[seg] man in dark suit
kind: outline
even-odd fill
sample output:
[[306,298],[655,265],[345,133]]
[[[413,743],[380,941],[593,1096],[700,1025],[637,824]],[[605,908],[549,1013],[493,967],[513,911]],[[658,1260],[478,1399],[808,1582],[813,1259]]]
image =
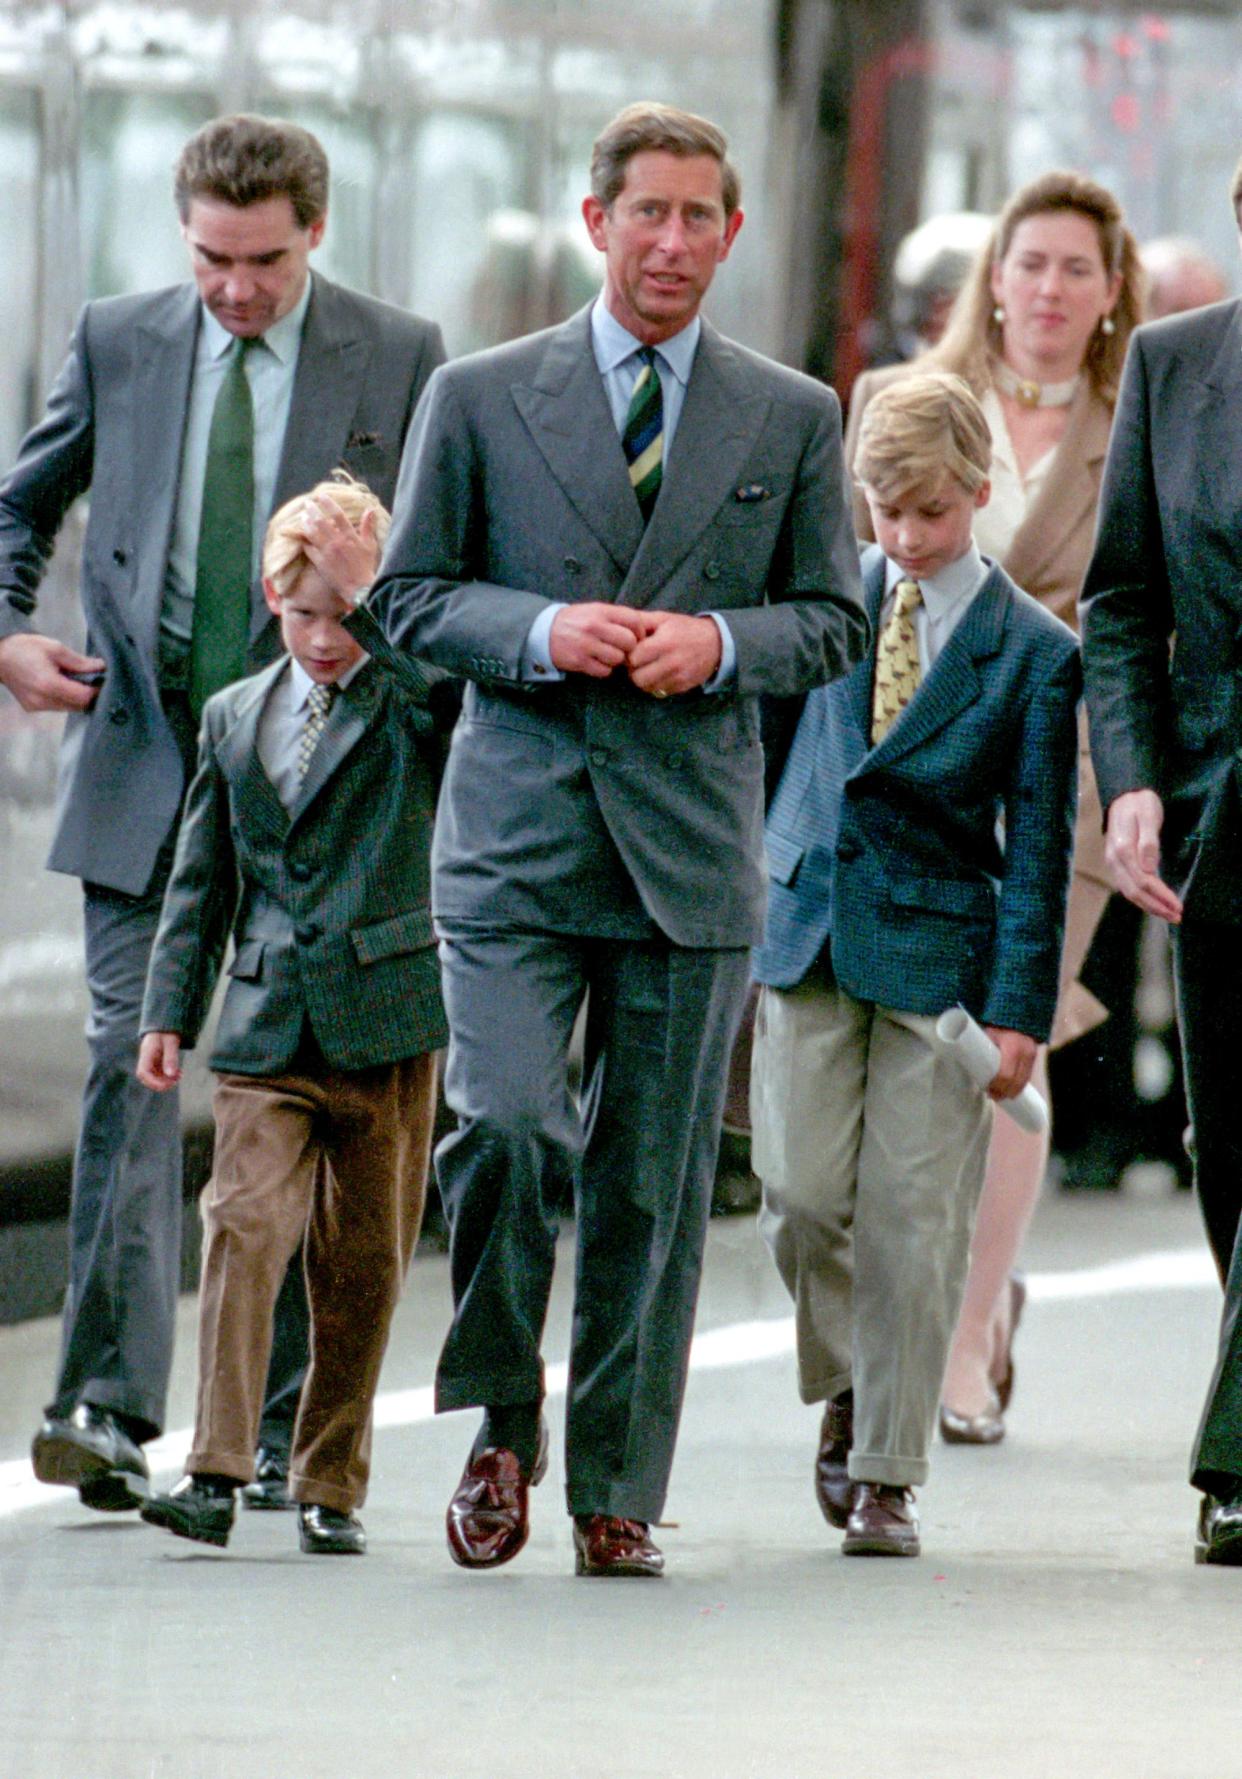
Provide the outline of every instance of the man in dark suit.
[[[451,1037],[445,1092],[459,1126],[438,1149],[437,1172],[451,1231],[455,1318],[438,1366],[437,1406],[487,1410],[448,1517],[450,1552],[466,1567],[493,1566],[514,1556],[527,1537],[527,1491],[545,1465],[540,1342],[556,1246],[552,1191],[580,1161],[576,1290],[566,1449],[568,1501],[580,1574],[656,1575],[664,1563],[648,1532],[663,1505],[682,1399],[730,1045],[763,912],[760,692],[793,693],[841,673],[866,644],[835,400],[830,391],[722,339],[699,315],[701,300],[741,226],[737,181],[719,130],[671,107],[641,104],[620,114],[596,143],[584,220],[606,263],[602,298],[564,325],[437,372],[406,449],[393,528],[372,608],[393,641],[467,678],[464,716],[455,733],[437,825],[433,886]],[[580,1110],[567,1089],[566,1052],[583,993],[588,993],[585,1088]]]
[[[1204,1493],[1196,1539],[1196,1559],[1242,1565],[1242,1249],[1237,1241],[1242,1198],[1242,1138],[1237,1109],[1242,1080],[1232,1038],[1242,997],[1242,825],[1237,756],[1242,743],[1242,589],[1237,567],[1242,538],[1242,305],[1231,300],[1138,329],[1128,354],[1104,476],[1095,553],[1084,586],[1084,666],[1093,755],[1107,821],[1107,858],[1117,886],[1136,905],[1174,925],[1178,1002],[1197,1191],[1226,1296],[1219,1353],[1193,1455],[1191,1482]],[[1232,186],[1235,212],[1242,224],[1242,166]]]
[[[75,1165],[68,1288],[58,1380],[32,1452],[37,1476],[77,1487],[86,1505],[106,1510],[137,1506],[147,1490],[142,1444],[161,1430],[171,1354],[182,1216],[178,1095],[152,1096],[133,1079],[142,993],[201,709],[211,692],[273,658],[279,641],[257,577],[258,551],[269,512],[343,463],[390,501],[406,429],[423,384],[444,354],[435,326],[309,275],[309,258],[326,228],[328,163],[316,139],[292,124],[239,116],[207,124],[181,151],[174,188],[194,281],[157,292],[87,304],[41,420],[0,489],[0,679],[27,709],[67,711],[56,827],[49,866],[83,879],[91,1057]],[[39,582],[65,511],[88,488],[92,495],[80,581],[87,636],[83,654],[31,628]]]

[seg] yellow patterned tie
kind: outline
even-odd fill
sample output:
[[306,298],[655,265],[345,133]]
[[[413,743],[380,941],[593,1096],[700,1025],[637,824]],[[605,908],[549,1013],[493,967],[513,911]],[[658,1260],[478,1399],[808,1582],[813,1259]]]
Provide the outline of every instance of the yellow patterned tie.
[[895,604],[877,642],[873,700],[871,741],[874,746],[883,739],[900,713],[910,701],[922,678],[914,614],[923,597],[918,584],[910,579],[897,583]]
[[307,695],[308,711],[299,744],[297,767],[299,782],[304,780],[311,760],[327,722],[329,713],[337,690],[336,684],[312,684]]

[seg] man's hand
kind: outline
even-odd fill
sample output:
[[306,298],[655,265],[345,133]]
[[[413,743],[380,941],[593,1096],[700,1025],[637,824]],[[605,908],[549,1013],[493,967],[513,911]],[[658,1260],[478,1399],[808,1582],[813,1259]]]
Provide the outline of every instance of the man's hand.
[[629,658],[633,649],[647,631],[652,615],[631,608],[599,602],[566,605],[558,612],[551,625],[549,635],[549,652],[553,665],[562,672],[584,674],[602,679]]
[[97,695],[98,688],[67,677],[69,673],[102,673],[107,665],[102,658],[84,656],[55,639],[37,633],[17,632],[0,641],[0,683],[6,686],[24,709],[30,712],[88,710]]
[[169,1032],[149,1031],[142,1036],[136,1072],[138,1080],[147,1087],[157,1092],[163,1092],[175,1086],[181,1078],[180,1053],[180,1036]]
[[658,697],[690,691],[709,681],[719,669],[722,651],[720,632],[711,618],[660,611],[649,611],[641,614],[646,621],[646,633],[629,655],[628,668],[631,679],[637,688]]
[[376,515],[374,509],[367,509],[356,529],[336,500],[326,496],[307,496],[303,504],[300,530],[308,558],[331,589],[350,605],[362,604],[375,577],[380,553],[376,535]]
[[1036,1040],[1023,1033],[1007,1028],[988,1026],[983,1029],[1000,1052],[1000,1066],[987,1090],[989,1097],[995,1100],[1015,1098],[1029,1082],[1039,1050]]
[[1116,888],[1130,901],[1145,911],[1173,924],[1181,923],[1183,908],[1180,897],[1158,876],[1163,809],[1161,800],[1154,790],[1142,789],[1122,794],[1112,801],[1108,811],[1105,850],[1106,864]]

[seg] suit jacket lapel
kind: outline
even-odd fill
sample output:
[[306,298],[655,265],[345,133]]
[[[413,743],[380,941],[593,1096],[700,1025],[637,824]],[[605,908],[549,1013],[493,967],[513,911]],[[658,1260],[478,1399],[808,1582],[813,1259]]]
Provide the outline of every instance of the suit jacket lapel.
[[768,393],[755,385],[746,364],[705,321],[658,499],[619,596],[623,602],[641,606],[680,563],[736,485],[772,404]]
[[379,703],[382,683],[379,670],[367,664],[336,699],[323,732],[313,753],[298,797],[289,812],[290,828],[300,821],[316,797],[364,735],[374,716]]
[[1001,647],[1007,620],[1009,596],[994,566],[969,608],[905,710],[864,762],[864,769],[886,765],[927,742],[981,695],[982,684],[976,663],[996,654]]
[[289,816],[260,760],[257,744],[259,724],[269,696],[284,676],[289,657],[284,656],[244,685],[231,723],[217,747],[217,756],[222,771],[235,792],[239,803],[246,807],[249,822],[262,831],[274,845],[283,846],[289,826]]
[[628,568],[643,537],[642,518],[629,480],[624,454],[591,346],[588,306],[550,336],[544,359],[532,384],[513,384],[511,395],[522,419],[552,473],[592,532],[598,537],[622,573]]
[[1005,554],[1005,569],[1020,587],[1042,584],[1048,565],[1061,546],[1061,542],[1090,512],[1096,503],[1111,424],[1111,410],[1084,377],[1069,410],[1065,434],[1055,453],[1045,479]]
[[133,396],[132,466],[137,509],[146,515],[146,534],[140,541],[141,578],[138,583],[136,621],[144,630],[142,655],[153,663],[157,657],[159,619],[179,488],[181,460],[198,334],[200,303],[195,286],[179,286],[155,313],[138,323]]

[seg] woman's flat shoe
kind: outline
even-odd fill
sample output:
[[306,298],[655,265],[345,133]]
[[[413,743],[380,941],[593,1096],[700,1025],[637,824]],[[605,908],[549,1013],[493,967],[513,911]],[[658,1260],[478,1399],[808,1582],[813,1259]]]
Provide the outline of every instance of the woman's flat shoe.
[[942,1439],[948,1444],[995,1445],[1005,1438],[1005,1426],[1002,1412],[987,1412],[974,1416],[960,1415],[942,1403],[939,1410],[939,1428]]
[[1027,1296],[1025,1280],[1019,1275],[1011,1274],[1008,1281],[1010,1300],[1009,1330],[1003,1370],[994,1383],[1000,1410],[1003,1414],[1008,1408],[1013,1393],[1015,1373],[1012,1355],[1013,1343]]

